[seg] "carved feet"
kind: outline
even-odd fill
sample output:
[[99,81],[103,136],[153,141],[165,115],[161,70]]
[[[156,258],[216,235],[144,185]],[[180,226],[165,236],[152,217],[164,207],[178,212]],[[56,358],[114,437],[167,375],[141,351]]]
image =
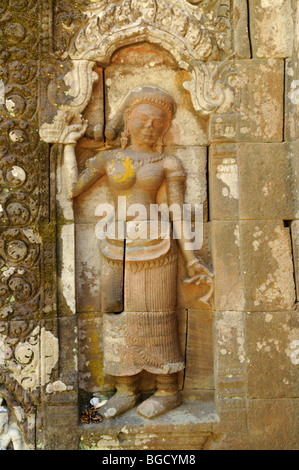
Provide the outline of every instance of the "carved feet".
[[163,414],[176,408],[181,405],[182,401],[181,394],[179,391],[177,394],[170,396],[158,396],[154,395],[149,398],[142,403],[137,407],[137,412],[142,416],[148,419],[153,419]]
[[107,420],[113,419],[131,409],[140,401],[141,397],[141,392],[133,395],[123,395],[117,392],[113,397],[109,399],[107,403],[99,410],[98,414],[102,417]]
[[[170,374],[172,375],[157,376],[157,389],[156,393],[147,399],[137,407],[137,412],[142,416],[148,419],[153,419],[180,406],[182,402],[181,394],[178,390],[177,379],[177,374]],[[113,419],[131,409],[141,400],[142,395],[139,391],[139,376],[133,376],[131,377],[120,377],[116,378],[116,387],[117,391],[113,397],[98,411],[98,415],[107,420]]]
[[[142,416],[148,419],[153,419],[159,416],[180,406],[182,402],[181,394],[179,391],[177,394],[170,396],[159,396],[153,395],[140,404],[137,408],[137,412]],[[141,393],[134,395],[122,395],[117,393],[99,410],[98,414],[102,417],[107,420],[113,419],[131,409],[141,400]]]

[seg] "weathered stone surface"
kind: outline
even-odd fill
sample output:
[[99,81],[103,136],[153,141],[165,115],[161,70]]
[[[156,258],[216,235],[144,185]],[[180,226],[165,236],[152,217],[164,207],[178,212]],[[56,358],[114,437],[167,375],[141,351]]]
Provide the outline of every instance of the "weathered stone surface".
[[80,313],[78,316],[78,329],[79,335],[78,339],[79,347],[78,363],[79,377],[79,387],[80,389],[90,393],[96,393],[104,390],[104,380],[102,371],[103,369],[103,357],[102,334],[103,325],[102,316],[103,315],[94,311],[90,313]]
[[215,274],[215,289],[214,308],[220,310],[237,310],[242,311],[244,307],[244,294],[241,281],[242,275],[242,269],[240,263],[240,223],[236,222],[213,222],[211,228],[212,240],[213,267]]
[[298,139],[299,135],[298,130],[299,108],[299,76],[298,59],[295,57],[286,59],[285,70],[285,127],[284,125],[285,140],[289,141]]
[[252,0],[249,2],[250,12],[250,25],[252,49],[254,57],[263,58],[267,58],[271,57],[278,58],[284,58],[292,56],[293,44],[293,27],[292,0]]
[[297,436],[298,424],[298,399],[282,399],[260,399],[248,400],[244,399],[218,400],[218,408],[220,416],[220,421],[219,425],[215,427],[215,433],[218,438],[211,449],[218,450],[298,450]]
[[[245,311],[258,310],[274,311],[279,310],[294,310],[295,294],[292,256],[290,234],[289,229],[285,227],[282,222],[263,222],[259,221],[240,224],[241,233],[240,244],[242,251],[241,257],[243,272],[243,283],[245,295]],[[267,263],[261,263],[262,259],[267,259]]]
[[298,213],[298,184],[296,170],[298,163],[298,157],[294,145],[285,143],[281,144],[269,144],[240,143],[236,144],[212,144],[210,155],[210,215],[212,220],[248,220],[252,219],[285,220],[296,218]]
[[47,342],[42,349],[43,353],[46,357],[47,362],[52,356],[52,367],[56,367],[51,373],[51,375],[47,381],[43,391],[43,401],[49,404],[77,404],[78,400],[78,389],[77,366],[78,362],[77,331],[77,317],[57,318],[57,334],[59,350],[59,357],[55,356],[52,351],[55,350],[55,338],[49,338]]
[[282,142],[283,124],[284,64],[283,60],[256,60],[238,62],[237,66],[240,100],[239,135],[239,140],[245,141],[266,142]]
[[99,245],[99,241],[96,236],[95,231],[95,224],[87,224],[76,224],[76,244],[77,248],[76,267],[76,306],[77,312],[88,312],[92,311],[99,312],[101,303],[101,273],[103,265],[103,258],[100,252]]
[[214,386],[213,342],[213,314],[210,310],[203,311],[188,309],[187,326],[188,326],[186,344],[186,365],[184,385],[184,391],[207,390],[213,390]]
[[214,427],[218,421],[218,417],[214,403],[208,402],[202,402],[200,408],[194,403],[186,403],[179,408],[170,412],[163,416],[157,418],[152,422],[138,415],[135,410],[131,410],[123,416],[114,421],[108,422],[103,422],[98,425],[81,425],[79,429],[80,437],[80,450],[148,450],[154,449],[167,450],[201,450],[213,432]]
[[250,43],[249,39],[248,22],[248,9],[247,0],[234,0],[233,4],[234,16],[234,41],[235,53],[237,58],[244,58],[251,59]]
[[294,154],[294,147],[287,144],[238,144],[239,174],[239,213],[240,219],[269,219],[267,220],[283,219],[287,220],[295,217],[298,212],[298,183],[295,172],[298,159],[298,155]]
[[260,399],[248,400],[248,421],[249,441],[250,449],[257,450],[298,450],[298,410],[299,402],[298,398],[280,398],[278,399]]
[[[263,313],[251,313],[245,314],[246,323],[246,338],[245,343],[247,366],[247,389],[249,398],[271,398],[296,397],[298,392],[299,382],[298,374],[299,356],[299,319],[298,312],[276,313],[278,312]],[[273,370],[273,374],[268,373]]]
[[245,347],[245,333],[244,316],[243,312],[225,311],[215,313],[215,362],[216,366],[215,371],[215,377],[216,393],[218,398],[238,398],[247,396],[246,371],[247,361]]
[[[228,222],[214,221],[212,225],[213,241],[213,265],[216,273],[215,284],[215,306],[216,310],[255,311],[261,311],[294,310],[295,297],[291,243],[289,229],[284,227],[283,222],[267,221],[250,221]],[[262,263],[261,259],[267,259],[267,263]]]
[[229,109],[222,113],[215,114],[211,117],[210,124],[210,140],[213,142],[237,142],[241,141],[252,142],[281,142],[283,138],[284,112],[283,102],[284,88],[284,61],[276,59],[255,59],[251,60],[238,60],[230,63],[231,72],[234,72],[233,86],[234,94],[234,103]]
[[240,177],[238,151],[239,148],[237,144],[221,143],[211,145],[209,156],[209,187],[210,217],[211,220],[239,220],[239,199]]
[[215,427],[215,434],[217,437],[212,447],[213,450],[250,450],[250,445],[248,437],[247,421],[248,405],[248,400],[245,398],[236,397],[231,399],[227,398],[219,399],[217,401],[217,410],[219,414],[219,422]]
[[79,442],[77,426],[78,420],[78,413],[77,406],[67,405],[63,405],[59,406],[46,406],[37,410],[42,417],[42,421],[41,425],[38,429],[37,440],[37,449],[42,450],[78,450]]

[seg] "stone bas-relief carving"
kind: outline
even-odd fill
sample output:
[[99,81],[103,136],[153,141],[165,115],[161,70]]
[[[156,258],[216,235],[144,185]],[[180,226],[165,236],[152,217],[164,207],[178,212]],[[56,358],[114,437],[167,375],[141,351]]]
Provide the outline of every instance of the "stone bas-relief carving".
[[[63,142],[61,131],[82,113],[90,101],[94,82],[99,78],[94,71],[96,64],[108,65],[114,52],[120,48],[129,44],[135,44],[146,41],[166,50],[174,57],[181,69],[187,71],[190,78],[183,86],[189,91],[195,110],[207,115],[215,112],[226,113],[232,108],[234,100],[235,70],[228,59],[233,55],[232,34],[232,9],[230,0],[217,0],[210,2],[147,0],[140,2],[126,0],[109,2],[105,1],[97,2],[81,1],[72,6],[66,2],[58,2],[56,9],[56,24],[55,33],[57,54],[63,59],[69,58],[71,69],[64,63],[60,64],[59,80],[55,78],[48,86],[48,99],[52,106],[58,110],[52,123],[44,123],[41,129],[41,137],[44,142],[54,143]],[[48,108],[44,112],[44,121],[49,122]],[[103,139],[100,132],[99,140]],[[218,61],[223,58],[223,62]]]
[[24,450],[24,445],[23,441],[22,436],[16,424],[13,423],[9,409],[4,405],[3,398],[0,397],[0,450],[7,450],[13,448],[13,450]]
[[[125,234],[124,240],[109,233],[100,243],[102,253],[106,261],[102,282],[102,310],[104,314],[103,340],[104,344],[104,373],[115,377],[116,393],[98,412],[105,418],[111,419],[134,407],[141,399],[139,387],[139,375],[144,370],[156,376],[156,392],[137,407],[138,413],[147,418],[153,418],[179,406],[181,401],[177,375],[184,367],[184,359],[179,347],[176,308],[177,247],[173,236],[163,238],[161,230],[154,237],[149,235],[152,214],[151,207],[159,202],[159,191],[165,181],[168,207],[174,204],[183,209],[185,173],[180,162],[176,157],[163,154],[163,139],[170,126],[176,111],[176,104],[170,95],[157,87],[145,86],[131,91],[113,122],[123,121],[124,129],[121,135],[121,148],[101,152],[88,161],[84,172],[78,174],[75,150],[77,140],[85,133],[88,123],[74,124],[64,130],[64,166],[67,176],[66,184],[69,198],[73,198],[85,191],[106,174],[108,183],[115,197],[116,213],[120,214],[118,203],[120,196],[126,200],[126,218],[117,217],[116,224],[123,223]],[[174,215],[172,222],[174,233],[181,233],[178,242],[186,260],[190,282],[206,285],[204,300],[209,302],[213,291],[213,275],[192,250],[186,249],[187,236],[182,227],[183,221]],[[129,209],[140,203],[146,211],[137,222]],[[140,238],[130,236],[131,229],[143,231]],[[162,226],[161,217],[158,221],[158,227]]]
[[[96,47],[100,53],[104,50],[111,37],[117,37],[117,41],[122,41],[124,37],[128,35],[128,25],[132,30],[137,29],[150,31],[153,25],[159,28],[161,35],[183,43],[188,50],[191,56],[200,60],[218,59],[221,55],[225,57],[233,53],[232,29],[231,24],[232,16],[230,0],[215,0],[208,2],[203,1],[173,0],[129,0],[119,1],[110,1],[94,2],[86,1],[76,2],[76,8],[72,8],[64,3],[57,5],[57,21],[60,25],[63,18],[63,26],[57,30],[56,45],[59,50],[60,55],[64,56],[64,49],[67,44],[72,56],[78,58],[87,57]],[[84,23],[84,18],[88,18],[88,25]],[[68,24],[70,18],[74,19],[72,24]]]

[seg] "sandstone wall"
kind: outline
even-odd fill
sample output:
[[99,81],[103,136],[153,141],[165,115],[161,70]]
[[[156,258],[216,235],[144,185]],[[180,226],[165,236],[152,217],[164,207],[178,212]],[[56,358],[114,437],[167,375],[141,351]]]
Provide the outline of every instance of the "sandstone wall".
[[[299,386],[298,381],[299,347],[298,303],[299,281],[299,142],[299,9],[296,0],[231,0],[208,2],[171,1],[109,2],[119,8],[111,13],[108,2],[57,0],[0,0],[0,77],[0,393],[22,433],[25,445],[30,449],[245,449],[298,449]],[[94,197],[91,193],[73,206],[63,196],[63,184],[57,171],[61,166],[63,146],[55,131],[83,113],[94,126],[95,115],[104,121],[127,88],[149,81],[173,91],[180,106],[174,132],[167,148],[182,159],[188,174],[188,201],[202,203],[204,207],[204,244],[201,255],[215,272],[215,292],[213,308],[206,308],[196,301],[196,292],[187,291],[178,283],[178,310],[182,345],[186,352],[187,369],[181,379],[187,408],[171,420],[148,424],[134,420],[88,427],[79,424],[82,406],[90,396],[111,390],[111,383],[102,377],[101,323],[102,317],[98,304],[101,269],[94,244],[87,242],[93,229]],[[102,142],[100,138],[89,147],[83,141],[77,156],[83,160]],[[99,197],[110,197],[104,189],[94,188]],[[179,279],[185,278],[184,266],[180,260]],[[93,21],[98,8],[99,20]],[[150,385],[144,377],[144,388]]]

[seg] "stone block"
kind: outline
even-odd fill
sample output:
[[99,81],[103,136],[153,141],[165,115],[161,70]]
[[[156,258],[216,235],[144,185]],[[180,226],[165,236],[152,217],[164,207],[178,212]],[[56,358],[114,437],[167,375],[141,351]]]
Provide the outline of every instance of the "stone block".
[[[59,354],[56,368],[57,368],[56,374],[51,373],[51,380],[48,380],[43,389],[43,400],[49,404],[73,404],[77,403],[78,397],[78,377],[77,366],[78,362],[77,333],[77,317],[57,318],[57,331]],[[46,357],[44,361],[48,361],[51,356],[51,352],[55,349],[55,338],[45,336],[47,339],[46,347],[40,348]],[[55,356],[54,355],[53,360],[54,363]]]
[[251,40],[253,57],[264,58],[285,58],[292,56],[293,42],[293,26],[294,28],[292,5],[292,0],[251,0],[249,3]]
[[244,295],[242,283],[242,271],[240,245],[240,223],[234,222],[211,222],[212,256],[213,260],[212,264],[215,275],[215,285],[214,308],[218,310],[233,310],[242,311],[244,307]]
[[240,219],[266,219],[270,220],[281,219],[290,219],[294,218],[297,211],[298,199],[298,185],[295,179],[294,169],[298,158],[294,153],[292,145],[284,144],[238,144],[239,162],[239,175]]
[[284,61],[277,59],[253,59],[251,60],[237,60],[231,64],[231,72],[233,77],[235,75],[233,88],[235,97],[233,107],[228,114],[221,113],[211,116],[210,123],[210,142],[282,142],[283,138],[284,114]]
[[77,406],[60,405],[62,406],[46,406],[39,410],[39,416],[42,417],[42,424],[39,428],[37,438],[37,449],[46,450],[78,450],[79,446],[79,442],[77,426],[78,420],[78,411]]
[[[294,310],[295,295],[291,243],[289,229],[285,227],[282,221],[251,221],[227,222],[216,221],[212,222],[213,264],[215,275],[215,310],[256,311],[264,310],[269,311]],[[267,260],[266,264],[263,260]]]
[[204,311],[190,309],[188,310],[186,352],[186,363],[184,387],[185,390],[212,390],[214,387],[213,352],[213,316],[212,312],[208,310]]
[[299,139],[298,119],[299,121],[299,63],[297,57],[286,59],[285,70],[285,125],[284,130],[285,136],[285,140],[289,141]]
[[235,51],[236,57],[241,59],[246,58],[250,59],[251,57],[250,43],[249,39],[248,22],[248,9],[247,0],[234,0],[233,4],[234,20],[234,29],[233,27],[234,35],[234,41]]
[[298,186],[295,169],[298,164],[298,159],[293,144],[285,143],[279,144],[247,143],[227,144],[213,144],[211,147],[209,167],[210,209],[211,220],[248,220],[252,219],[285,220],[296,218],[298,211]]
[[282,222],[269,221],[265,222],[258,221],[244,222],[240,224],[241,232],[241,238],[240,245],[242,248],[242,267],[245,302],[245,311],[259,311],[263,310],[267,311],[286,310],[293,311],[295,306],[295,292],[291,242],[289,228],[284,227]]
[[78,338],[79,348],[78,362],[79,380],[79,387],[80,389],[90,393],[96,393],[104,390],[103,365],[103,354],[102,333],[103,325],[102,314],[95,312],[90,313],[81,313],[78,317],[78,328],[79,334]]
[[246,339],[245,343],[247,363],[247,386],[249,398],[269,398],[298,397],[299,385],[298,367],[299,363],[299,317],[298,312],[273,312],[269,313],[261,312],[244,314],[246,319]]
[[81,425],[79,429],[80,437],[80,450],[107,450],[111,451],[132,450],[161,450],[165,451],[176,450],[202,450],[210,441],[211,435],[213,432],[213,428],[219,421],[214,402],[202,402],[200,408],[197,403],[192,403],[185,401],[180,407],[153,420],[149,420],[140,416],[136,411],[136,408],[129,411],[117,419],[96,424],[86,425]]
[[57,259],[58,279],[58,309],[61,316],[73,316],[76,312],[76,295],[75,272],[75,223],[65,223],[59,227],[59,234],[57,240],[58,255]]
[[212,144],[210,148],[209,159],[209,184],[210,220],[239,220],[239,187],[240,186],[239,173],[238,145],[233,143],[230,144],[226,143]]
[[225,312],[215,312],[215,381],[216,393],[218,398],[235,398],[246,397],[246,353],[245,348],[244,315],[242,312],[225,311]]
[[249,437],[248,441],[251,450],[298,450],[298,432],[299,398],[278,398],[276,399],[260,399],[248,400],[248,425]]
[[238,126],[237,141],[271,142],[281,142],[283,138],[283,125],[284,113],[283,106],[284,84],[284,61],[275,59],[265,60],[254,59],[249,61],[237,61],[236,68],[238,76],[237,94],[240,104],[239,110],[240,114]]
[[218,436],[212,448],[214,450],[249,450],[247,423],[247,398],[233,398],[217,399],[217,409],[219,416],[219,423],[214,428],[215,435]]
[[216,142],[220,142],[224,143],[229,142],[236,142],[243,139],[241,133],[240,135],[241,117],[239,113],[230,113],[228,114],[213,114],[210,118],[210,140],[212,143]]

